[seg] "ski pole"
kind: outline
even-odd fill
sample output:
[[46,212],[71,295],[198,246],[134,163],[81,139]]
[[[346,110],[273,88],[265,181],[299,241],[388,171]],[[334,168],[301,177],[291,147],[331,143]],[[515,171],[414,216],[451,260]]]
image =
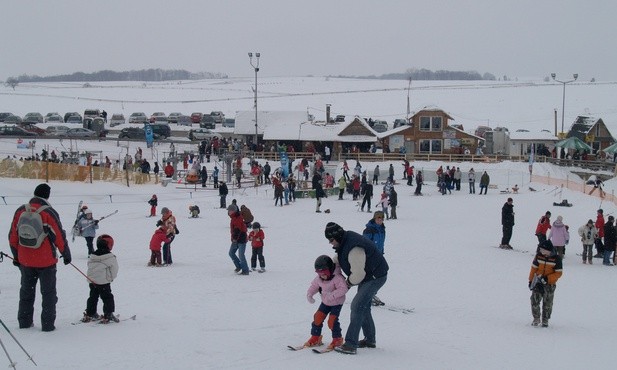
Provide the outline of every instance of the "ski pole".
[[0,344],[2,347],[6,355],[10,362],[9,367],[11,367],[14,369],[16,369],[16,364],[11,358],[4,344],[0,338]]
[[[29,360],[36,366],[38,366],[31,356],[16,338],[2,320],[0,318],[0,322],[1,324],[7,331],[13,339],[28,357],[28,361]],[[4,349],[4,345],[2,345],[3,347]],[[6,348],[5,351],[6,353]],[[8,357],[8,352],[7,355]]]
[[14,260],[14,258],[9,255],[5,253],[0,251],[0,262],[4,261],[3,260],[3,257],[7,257],[11,259],[12,260]]
[[[118,210],[115,210],[115,211],[111,213],[96,220],[92,220],[95,221],[100,221],[114,215],[118,213]],[[85,227],[80,231],[82,231],[89,228],[98,223],[98,222],[96,223],[92,222],[92,223]]]
[[90,282],[93,284],[97,284],[92,280],[77,267],[71,262],[70,265],[72,266],[81,274]]

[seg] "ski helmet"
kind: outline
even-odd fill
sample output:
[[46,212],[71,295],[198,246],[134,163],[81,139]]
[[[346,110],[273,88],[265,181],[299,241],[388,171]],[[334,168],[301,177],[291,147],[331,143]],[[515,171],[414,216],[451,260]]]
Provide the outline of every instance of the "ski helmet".
[[112,249],[114,244],[114,240],[113,239],[110,235],[106,234],[101,234],[97,239],[97,248],[102,248],[100,247],[107,248],[110,252]]
[[255,229],[261,229],[261,226],[259,222],[255,222],[252,224],[252,228]]
[[332,275],[334,271],[335,267],[333,260],[328,256],[326,255],[322,255],[316,258],[314,265],[315,267],[315,271],[319,273],[322,273],[326,271],[329,276],[333,276]]

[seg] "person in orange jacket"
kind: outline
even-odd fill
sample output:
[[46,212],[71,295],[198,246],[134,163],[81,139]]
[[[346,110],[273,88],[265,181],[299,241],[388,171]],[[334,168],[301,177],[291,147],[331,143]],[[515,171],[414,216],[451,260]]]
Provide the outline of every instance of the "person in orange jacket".
[[[533,291],[530,299],[533,318],[532,326],[542,325],[542,327],[548,327],[552,312],[554,295],[557,280],[562,276],[562,260],[557,253],[551,242],[547,240],[539,244],[529,274],[529,288]],[[542,303],[542,312],[540,309],[540,303]]]

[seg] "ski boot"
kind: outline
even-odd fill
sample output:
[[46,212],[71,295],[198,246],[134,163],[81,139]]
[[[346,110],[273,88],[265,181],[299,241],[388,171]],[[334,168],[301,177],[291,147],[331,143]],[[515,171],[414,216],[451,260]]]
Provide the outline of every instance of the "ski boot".
[[539,326],[541,322],[540,318],[534,318],[532,323],[531,325],[535,327]]
[[118,323],[120,321],[119,318],[111,313],[110,314],[106,314],[101,318],[100,323],[103,324],[107,324],[110,322],[114,322]]
[[328,345],[328,349],[332,349],[332,350],[336,347],[343,345],[344,341],[342,337],[337,337],[339,338],[333,338],[332,342]]
[[304,346],[307,347],[312,347],[319,346],[323,344],[321,334],[320,336],[312,335],[307,342],[305,342]]
[[100,315],[96,313],[92,315],[88,315],[87,312],[84,312],[81,322],[85,323],[99,320],[100,319]]

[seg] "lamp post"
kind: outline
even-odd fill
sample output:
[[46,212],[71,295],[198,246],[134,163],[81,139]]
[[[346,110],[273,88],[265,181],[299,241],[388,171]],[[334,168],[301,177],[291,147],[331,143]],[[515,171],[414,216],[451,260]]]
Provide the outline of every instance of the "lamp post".
[[563,88],[562,109],[562,114],[561,131],[563,134],[564,130],[564,123],[565,103],[565,94],[566,84],[576,81],[578,77],[578,74],[573,74],[573,80],[563,81],[557,80],[556,78],[556,74],[551,72],[551,76],[554,81],[558,82],[563,84]]
[[259,69],[259,63],[260,53],[258,52],[255,53],[255,57],[256,62],[253,64],[253,53],[249,52],[248,54],[251,66],[254,68],[255,76],[254,98],[255,118],[255,130],[254,145],[257,146],[258,134],[258,117],[257,96],[257,76]]

